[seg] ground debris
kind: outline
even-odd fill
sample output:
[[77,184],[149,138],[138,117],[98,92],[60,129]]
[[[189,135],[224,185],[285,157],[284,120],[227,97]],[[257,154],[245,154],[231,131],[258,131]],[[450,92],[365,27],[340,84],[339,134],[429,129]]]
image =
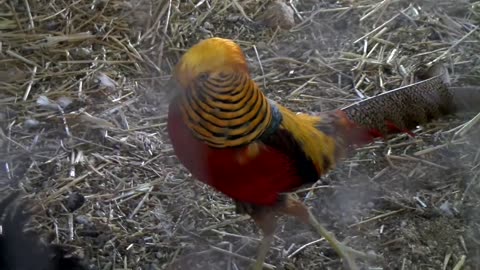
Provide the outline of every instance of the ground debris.
[[[465,0],[400,1],[284,1],[281,20],[265,25],[257,21],[273,1],[213,1],[208,0],[190,1],[56,1],[0,1],[0,186],[21,189],[44,210],[36,213],[34,225],[41,231],[85,254],[98,269],[243,269],[249,264],[243,257],[254,258],[258,232],[250,219],[236,215],[230,200],[192,179],[175,158],[165,132],[168,101],[175,86],[171,80],[172,69],[184,50],[205,37],[220,36],[236,40],[245,51],[253,77],[269,97],[299,112],[310,113],[341,107],[359,99],[381,93],[412,82],[414,73],[420,64],[442,61],[448,66],[453,84],[478,84],[480,46],[477,29],[480,16],[478,5]],[[464,259],[465,269],[476,269],[480,252],[479,244],[480,168],[478,131],[455,135],[474,115],[460,115],[440,120],[415,130],[416,138],[401,135],[366,146],[349,157],[334,171],[314,185],[298,192],[326,226],[355,248],[371,250],[384,255],[383,269],[452,269]],[[283,219],[267,262],[281,269],[339,269],[341,263],[325,242],[317,240],[308,228],[290,219]]]

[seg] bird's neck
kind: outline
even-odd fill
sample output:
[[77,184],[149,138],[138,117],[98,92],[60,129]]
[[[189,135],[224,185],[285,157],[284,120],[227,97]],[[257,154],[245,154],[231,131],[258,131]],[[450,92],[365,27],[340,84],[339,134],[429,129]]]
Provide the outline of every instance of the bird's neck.
[[180,108],[183,120],[196,137],[212,147],[218,148],[233,147],[245,145],[277,129],[281,121],[281,115],[275,105],[267,99],[253,80],[246,74],[217,74],[191,84],[191,87],[182,93],[180,99]]

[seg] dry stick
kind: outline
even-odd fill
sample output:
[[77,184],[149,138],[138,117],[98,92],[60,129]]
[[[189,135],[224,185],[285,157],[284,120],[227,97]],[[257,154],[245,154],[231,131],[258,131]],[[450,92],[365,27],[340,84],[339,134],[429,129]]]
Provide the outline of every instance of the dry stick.
[[237,234],[229,233],[224,231],[220,231],[215,229],[210,230],[215,233],[219,234],[223,236],[229,236],[233,237],[247,240],[255,242],[260,242],[261,240],[261,239],[248,236],[241,235]]
[[129,219],[132,219],[137,213],[143,205],[153,189],[153,186],[151,186],[148,191],[147,191],[142,199],[138,204],[134,210],[129,216]]
[[393,211],[392,211],[382,214],[376,216],[359,222],[351,225],[349,225],[349,228],[355,227],[361,225],[383,218],[399,213],[406,210],[407,209],[403,209],[405,208]]
[[449,262],[452,255],[452,253],[450,252],[448,253],[447,253],[444,259],[442,270],[446,270],[447,268],[447,266]]
[[[167,11],[167,16],[165,24],[163,31],[163,33],[166,37],[167,34],[165,33],[167,33],[170,20],[172,4],[172,0],[169,0]],[[161,69],[162,62],[165,43],[165,39],[162,39],[160,45],[159,49],[160,53],[159,52],[158,62],[156,65],[157,67]]]
[[325,238],[321,238],[316,240],[303,245],[286,257],[289,259],[291,258],[307,247],[317,243],[325,240]]
[[480,113],[463,125],[463,127],[456,132],[454,134],[454,139],[459,136],[462,137],[474,126],[479,123],[480,123]]
[[266,85],[266,79],[264,70],[261,59],[260,60],[260,56],[257,49],[255,45],[253,45],[253,48],[255,52],[256,56],[257,59],[262,73],[263,81],[263,86],[264,88],[268,87]]
[[292,32],[300,30],[301,28],[302,27],[310,21],[317,15],[323,13],[332,13],[342,11],[347,11],[353,9],[364,9],[369,8],[373,5],[363,5],[365,6],[347,7],[343,7],[328,9],[319,9],[313,12],[312,13],[309,17],[305,18],[302,22],[295,26],[293,28],[291,31]]
[[406,264],[406,258],[403,258],[402,263],[402,265],[401,270],[405,270]]
[[14,52],[10,50],[7,50],[6,53],[11,56],[28,64],[33,66],[40,67],[39,65],[32,61]]
[[380,29],[381,29],[388,24],[394,20],[403,13],[403,12],[408,10],[409,8],[410,10],[410,6],[408,7],[400,12],[401,13],[398,13],[394,16],[376,28],[366,34],[353,42],[353,44],[355,44],[368,37],[375,33]]
[[384,4],[386,0],[384,0],[379,3],[374,4],[374,6],[364,15],[358,20],[361,22],[362,22],[369,17],[374,13],[378,11],[380,7]]
[[[45,203],[51,202],[52,201],[57,197],[59,196],[68,189],[73,186],[74,186],[83,180],[88,176],[94,172],[90,171],[78,177],[67,184],[65,185],[47,198]],[[99,170],[109,164],[105,163],[96,168]]]
[[446,147],[450,145],[448,143],[444,143],[446,144],[443,144],[432,147],[422,150],[418,151],[413,153],[414,156],[420,156],[428,154],[435,151]]
[[478,28],[478,26],[475,27],[475,28],[458,40],[442,54],[438,57],[427,64],[428,66],[432,65],[438,61],[442,59],[454,48],[462,42],[468,37],[475,32]]
[[28,16],[29,20],[29,25],[30,29],[34,30],[35,27],[33,19],[31,12],[30,6],[28,0],[24,0],[24,2]]
[[465,252],[466,253],[468,254],[469,252],[467,248],[467,246],[464,239],[462,235],[460,235],[459,238],[461,245]]
[[26,101],[28,97],[32,87],[36,74],[37,70],[37,66],[34,66],[32,72],[31,77],[26,90],[24,95],[23,100]]
[[251,218],[247,215],[243,215],[233,219],[225,220],[225,221],[203,228],[198,231],[203,232],[210,230],[211,230],[233,224],[247,220],[248,220]]
[[74,214],[70,213],[68,215],[68,225],[69,231],[68,229],[69,233],[69,240],[74,240],[74,226],[73,215]]
[[379,14],[378,13],[377,18],[374,23],[373,26],[377,25],[382,18],[385,13],[385,12],[390,4],[393,4],[394,1],[390,0],[385,0],[383,4],[379,9],[380,9]]
[[[215,251],[219,252],[223,254],[237,258],[242,260],[247,261],[251,263],[255,262],[255,260],[241,255],[239,254],[228,251],[214,246],[210,246],[211,249]],[[267,263],[263,263],[263,267],[269,269],[275,269],[277,268],[273,265]]]
[[247,21],[252,22],[253,20],[249,18],[247,14],[245,12],[243,8],[238,2],[237,0],[231,0],[235,6],[241,14]]
[[318,77],[316,76],[313,77],[303,84],[298,87],[290,93],[287,97],[287,99],[289,99],[299,94],[302,90],[306,86],[316,79]]

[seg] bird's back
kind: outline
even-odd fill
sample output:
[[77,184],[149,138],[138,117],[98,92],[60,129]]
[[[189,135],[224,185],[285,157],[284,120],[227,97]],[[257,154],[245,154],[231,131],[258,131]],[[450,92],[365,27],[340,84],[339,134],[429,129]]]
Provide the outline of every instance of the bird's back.
[[[318,174],[312,161],[307,158],[300,144],[291,132],[282,126],[272,134],[262,139],[240,146],[224,148],[215,148],[208,145],[194,136],[182,119],[178,108],[173,102],[169,108],[168,131],[176,155],[184,166],[192,173],[194,177],[207,184],[212,186],[233,199],[243,202],[261,205],[268,205],[276,203],[279,193],[289,192],[305,183],[306,179],[315,182],[318,178]],[[305,137],[311,136],[305,133]]]

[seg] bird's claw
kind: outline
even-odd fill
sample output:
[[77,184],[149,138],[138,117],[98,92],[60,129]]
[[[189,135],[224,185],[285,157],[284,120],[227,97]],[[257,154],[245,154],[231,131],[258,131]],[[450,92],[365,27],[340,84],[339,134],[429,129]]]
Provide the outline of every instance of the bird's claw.
[[336,248],[335,248],[340,257],[342,258],[350,270],[360,270],[355,262],[355,258],[362,259],[369,261],[376,261],[382,259],[382,256],[372,253],[366,253],[352,248],[348,246],[341,242],[339,242]]

